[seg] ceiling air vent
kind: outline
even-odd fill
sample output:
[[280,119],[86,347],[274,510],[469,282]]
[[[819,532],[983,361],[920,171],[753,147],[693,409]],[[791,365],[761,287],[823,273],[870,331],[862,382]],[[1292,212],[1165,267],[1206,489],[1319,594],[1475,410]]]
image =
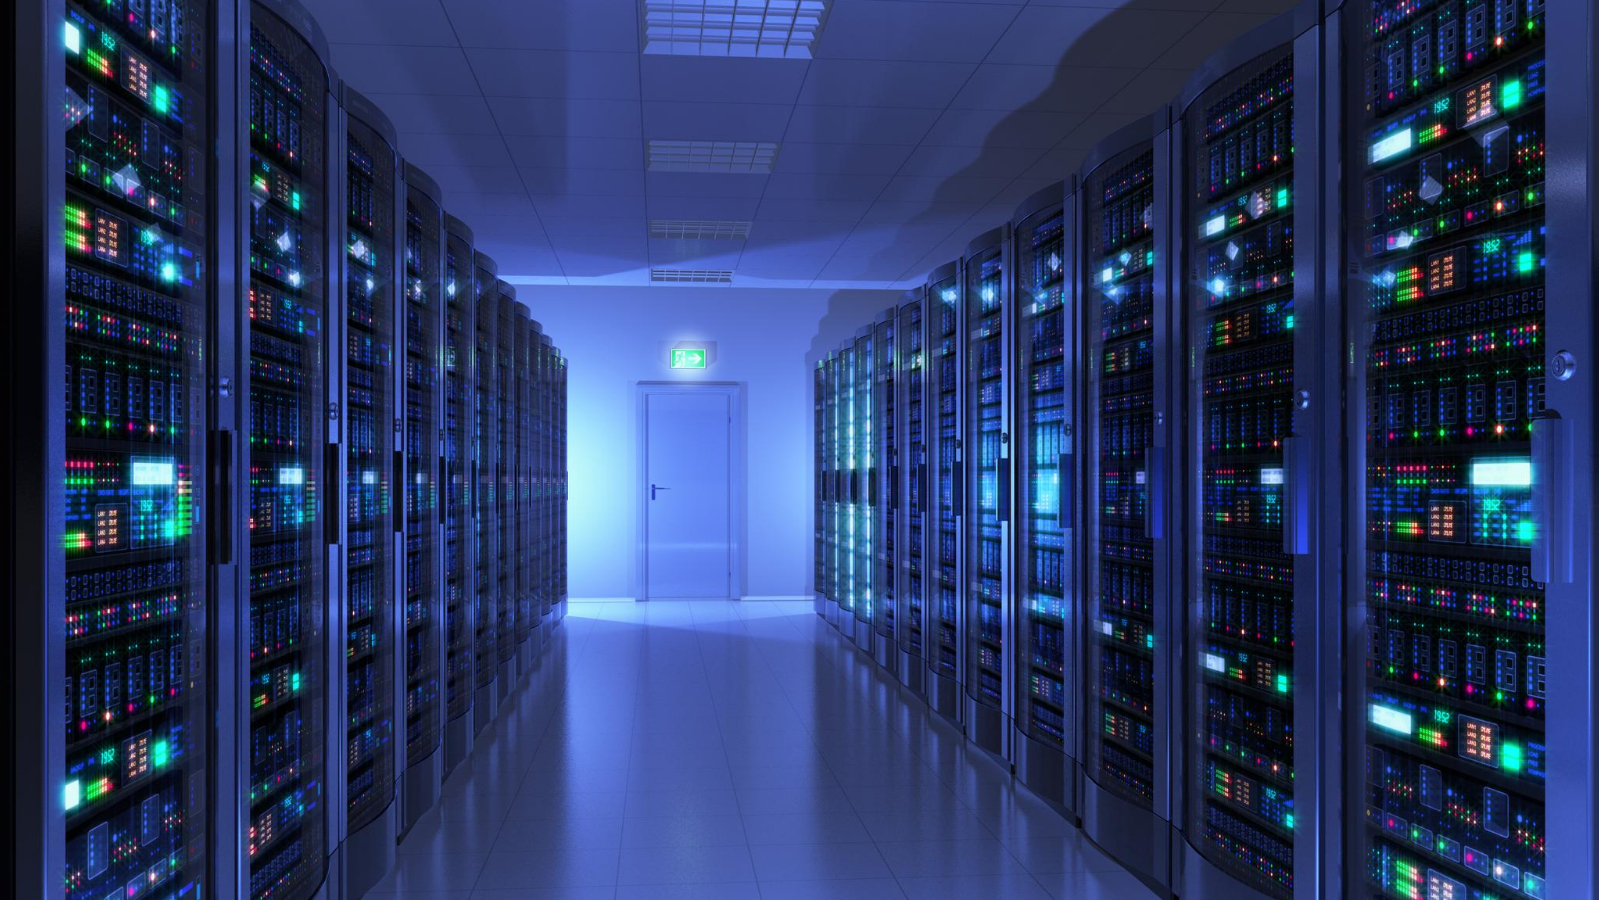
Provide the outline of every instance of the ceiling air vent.
[[667,239],[715,240],[743,240],[748,238],[752,222],[746,221],[651,219],[649,225],[649,237]]
[[732,173],[769,174],[772,170],[778,148],[776,143],[760,142],[662,140],[649,140],[648,145],[648,170],[660,172]]
[[812,58],[811,48],[821,30],[828,11],[828,0],[643,0],[644,54],[805,59]]
[[671,269],[651,268],[651,281],[655,283],[696,284],[731,284],[733,279],[733,270],[717,269]]

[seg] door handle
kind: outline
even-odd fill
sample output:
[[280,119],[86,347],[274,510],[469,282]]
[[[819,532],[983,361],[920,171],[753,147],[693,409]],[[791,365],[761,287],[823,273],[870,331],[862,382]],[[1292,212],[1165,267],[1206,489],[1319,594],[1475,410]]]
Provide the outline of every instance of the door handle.
[[1058,455],[1057,463],[1058,491],[1057,528],[1064,531],[1071,526],[1071,516],[1075,506],[1073,494],[1075,480],[1072,476],[1073,454],[1063,453]]
[[1534,528],[1530,551],[1530,579],[1540,583],[1569,583],[1573,578],[1571,547],[1571,519],[1573,506],[1569,495],[1568,448],[1569,432],[1563,419],[1551,416],[1534,419],[1531,437],[1530,470],[1531,479],[1530,502]]
[[1010,520],[1011,512],[1011,458],[1003,456],[998,459],[996,474],[996,489],[997,521],[1006,522]]
[[1164,480],[1164,448],[1154,446],[1146,447],[1144,458],[1146,499],[1145,516],[1145,537],[1153,540],[1162,538],[1164,524],[1162,514],[1164,494],[1162,487]]
[[1302,464],[1300,457],[1304,449],[1302,438],[1291,436],[1283,439],[1283,465],[1281,473],[1281,509],[1284,553],[1292,555],[1303,555],[1310,552],[1309,541],[1310,523],[1307,519],[1310,509],[1306,494],[1307,490],[1308,467]]
[[651,500],[653,501],[657,499],[657,492],[659,491],[670,490],[670,488],[657,485],[653,483],[651,485]]
[[964,516],[965,502],[965,485],[963,461],[957,460],[952,463],[951,472],[952,491],[951,504],[951,515],[958,517]]

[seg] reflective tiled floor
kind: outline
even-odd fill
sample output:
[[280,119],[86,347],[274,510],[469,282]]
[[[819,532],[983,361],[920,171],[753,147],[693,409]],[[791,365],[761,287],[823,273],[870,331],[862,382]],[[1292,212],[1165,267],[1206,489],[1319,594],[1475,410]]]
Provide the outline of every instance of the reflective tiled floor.
[[429,813],[401,845],[396,870],[374,890],[395,900],[777,900],[910,898],[1145,900],[1152,896],[1058,816],[1011,783],[1004,771],[961,739],[811,612],[810,602],[575,604],[530,683],[482,736],[471,763],[451,777],[439,808]]

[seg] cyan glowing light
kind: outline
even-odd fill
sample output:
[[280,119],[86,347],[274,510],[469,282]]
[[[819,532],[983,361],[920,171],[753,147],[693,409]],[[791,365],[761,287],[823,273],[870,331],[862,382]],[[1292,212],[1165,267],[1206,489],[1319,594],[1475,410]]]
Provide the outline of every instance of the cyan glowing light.
[[303,467],[293,466],[280,469],[278,475],[278,483],[281,485],[303,485],[304,481],[304,471]]
[[276,244],[280,251],[284,252],[288,252],[293,245],[293,238],[289,232],[285,230],[276,240]]
[[81,52],[81,31],[73,22],[66,22],[64,26],[64,44],[67,52],[75,55]]
[[1215,654],[1207,653],[1204,657],[1204,662],[1205,668],[1211,671],[1221,673],[1225,672],[1227,667],[1225,659],[1221,656]]
[[358,238],[349,248],[349,253],[353,256],[359,259],[366,259],[368,254],[368,249],[363,239]]
[[170,461],[136,461],[131,462],[130,483],[135,486],[172,486],[175,482],[175,464]]
[[1378,163],[1407,151],[1413,146],[1413,132],[1411,128],[1404,128],[1374,142],[1369,149],[1369,162]]
[[1272,486],[1284,484],[1284,470],[1280,467],[1263,467],[1260,471],[1259,480],[1261,485],[1267,485]]
[[1120,263],[1124,265],[1128,264],[1132,258],[1131,253],[1127,251],[1123,251],[1118,258]]
[[446,284],[446,292],[448,297],[454,297],[457,291],[457,287],[456,283],[453,279]]
[[1382,704],[1369,704],[1369,721],[1374,725],[1395,733],[1410,736],[1413,732],[1413,718],[1411,714],[1402,711]]
[[161,271],[161,277],[163,281],[171,282],[177,280],[178,272],[176,265],[169,261],[163,264]]
[[1101,633],[1109,636],[1114,633],[1114,628],[1111,622],[1107,620],[1100,620],[1097,624],[1097,628]]
[[953,288],[946,288],[941,294],[941,298],[943,302],[952,304],[956,302],[958,298],[958,292]]
[[1115,278],[1114,271],[1111,267],[1107,267],[1102,270],[1101,277],[1102,283],[1109,283]]
[[1218,215],[1206,221],[1204,225],[1204,233],[1207,237],[1216,235],[1224,230],[1226,226],[1226,217],[1223,215]]
[[65,810],[70,811],[74,809],[82,803],[82,786],[80,781],[75,779],[69,782],[64,786],[63,793],[63,802]]
[[1213,294],[1220,295],[1226,294],[1227,290],[1227,283],[1223,278],[1218,277],[1213,279],[1210,285],[1210,289]]
[[378,480],[376,472],[371,470],[362,471],[361,478],[361,482],[365,485],[375,485]]
[[980,293],[981,298],[986,302],[991,302],[995,299],[996,293],[993,287],[985,287]]
[[1473,461],[1470,476],[1471,484],[1475,486],[1526,487],[1531,485],[1531,463],[1528,459],[1497,459]]
[[375,287],[375,281],[370,277],[365,278],[365,288],[369,294]]
[[289,283],[295,287],[300,287],[302,279],[300,273],[296,271],[291,271],[288,276]]
[[1052,252],[1047,260],[1047,266],[1052,271],[1059,271],[1062,267],[1063,261],[1059,254]]
[[1385,269],[1374,278],[1380,286],[1387,287],[1391,287],[1396,283],[1397,279],[1395,272],[1389,269]]
[[168,89],[164,86],[160,85],[156,85],[152,91],[151,104],[153,109],[158,113],[164,114],[168,112],[170,107],[170,97]]
[[1229,240],[1225,248],[1225,254],[1230,262],[1236,260],[1241,251],[1239,245],[1234,241]]

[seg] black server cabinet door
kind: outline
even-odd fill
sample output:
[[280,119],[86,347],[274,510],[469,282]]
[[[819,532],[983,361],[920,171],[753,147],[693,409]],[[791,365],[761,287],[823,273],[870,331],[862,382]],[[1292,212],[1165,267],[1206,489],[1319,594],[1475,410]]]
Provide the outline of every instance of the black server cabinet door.
[[[498,496],[499,491],[497,468],[499,456],[498,419],[499,395],[496,291],[492,275],[479,268],[476,273],[476,328],[472,370],[475,382],[475,441],[477,448],[477,463],[475,497],[476,564],[473,618],[475,625],[475,687],[481,689],[493,684],[497,671],[498,656],[496,648],[498,617],[497,602],[500,574]],[[487,710],[478,710],[476,720],[482,722],[493,715]]]
[[48,424],[55,435],[11,435],[64,450],[61,562],[66,617],[62,623],[65,654],[65,758],[50,761],[63,780],[46,788],[65,825],[65,872],[45,872],[47,885],[60,876],[68,900],[94,900],[122,894],[125,885],[177,895],[202,893],[208,882],[209,711],[218,701],[205,678],[210,662],[204,507],[207,339],[213,313],[211,250],[217,238],[208,187],[214,138],[208,118],[217,77],[207,52],[212,24],[207,3],[179,0],[153,14],[130,3],[69,3],[49,34],[64,41],[64,85],[51,88],[65,103],[65,118],[32,125],[65,129],[64,181],[65,297],[50,299],[53,327],[64,321],[65,389]]
[[443,636],[440,573],[440,510],[444,461],[440,456],[442,370],[442,220],[439,206],[423,192],[411,188],[407,196],[405,255],[405,453],[407,478],[404,487],[405,517],[404,550],[406,556],[405,605],[405,690],[406,754],[408,765],[421,763],[439,746],[442,730],[440,644]]
[[1005,704],[1004,591],[1003,505],[1007,502],[1002,457],[1010,454],[1002,444],[1004,426],[1003,320],[1005,315],[1004,250],[1001,244],[968,260],[965,268],[964,317],[965,369],[960,388],[963,392],[963,443],[966,472],[964,532],[967,572],[964,592],[967,614],[965,687],[969,696],[981,704],[999,709]]
[[826,362],[819,360],[812,371],[813,418],[813,592],[819,596],[825,592],[829,571],[826,518],[828,504],[826,491],[827,469],[825,465],[828,434],[825,415]]
[[860,521],[858,497],[859,493],[857,466],[860,455],[858,447],[859,427],[857,408],[857,350],[852,342],[841,347],[839,358],[839,374],[840,468],[841,486],[839,543],[841,564],[839,604],[840,608],[839,627],[853,635],[853,618],[859,598],[860,579],[858,554],[861,541],[858,532]]
[[1188,560],[1188,644],[1183,679],[1188,707],[1186,834],[1197,851],[1219,869],[1270,897],[1290,897],[1295,883],[1294,673],[1295,565],[1286,509],[1287,455],[1293,436],[1291,404],[1295,342],[1294,55],[1286,45],[1240,67],[1205,90],[1185,112],[1184,188],[1179,219],[1185,253],[1183,290],[1190,331],[1189,423],[1198,482],[1190,491],[1197,528]]
[[1017,229],[1017,363],[1018,449],[1015,453],[1018,508],[1015,515],[1018,564],[1014,577],[1020,622],[1016,637],[1016,718],[1019,729],[1031,738],[1066,754],[1079,712],[1071,684],[1069,589],[1076,572],[1071,543],[1073,507],[1072,398],[1075,378],[1066,361],[1071,310],[1066,298],[1065,211],[1059,207],[1029,217]]
[[824,418],[826,429],[826,439],[824,447],[824,464],[828,494],[824,525],[827,560],[827,579],[822,590],[827,600],[835,604],[839,603],[839,586],[841,582],[840,549],[839,545],[841,508],[839,473],[839,458],[840,446],[838,390],[837,386],[839,360],[836,354],[830,353],[823,362],[824,394]]
[[961,440],[960,401],[962,336],[959,331],[961,287],[958,275],[930,285],[927,300],[932,321],[930,352],[935,353],[933,394],[937,444],[935,481],[936,529],[930,545],[936,549],[937,578],[929,622],[935,641],[928,660],[929,668],[938,675],[959,683],[961,642],[959,630],[962,619],[959,608],[965,594],[960,581],[960,494],[964,490],[960,455]]
[[[1546,305],[1547,260],[1560,260],[1560,242],[1547,242],[1546,194],[1547,102],[1593,103],[1593,87],[1568,82],[1549,96],[1544,2],[1359,2],[1348,26],[1347,252],[1351,263],[1350,301],[1358,373],[1351,427],[1364,463],[1352,473],[1364,533],[1354,534],[1352,585],[1362,651],[1349,665],[1361,768],[1351,773],[1346,808],[1364,815],[1352,834],[1351,896],[1577,897],[1593,893],[1552,877],[1547,889],[1546,835],[1567,828],[1593,839],[1593,822],[1560,818],[1546,785],[1561,753],[1593,753],[1590,732],[1566,746],[1554,738],[1565,723],[1547,713],[1549,679],[1573,679],[1574,694],[1584,694],[1577,671],[1546,665],[1559,638],[1548,628],[1584,630],[1582,607],[1560,605],[1557,583],[1570,580],[1541,553],[1585,530],[1546,533],[1541,498],[1572,490],[1550,440],[1577,409],[1546,407],[1547,379],[1562,348],[1592,354],[1593,256],[1581,260],[1590,289]],[[1591,4],[1551,4],[1551,25],[1589,28],[1588,64],[1592,72],[1594,11]],[[1559,334],[1557,321],[1582,305],[1591,327],[1588,334]],[[1586,135],[1592,177],[1593,106]]]
[[531,459],[530,429],[532,420],[531,399],[530,340],[531,324],[523,307],[513,304],[513,320],[514,326],[513,369],[511,374],[512,392],[515,402],[510,415],[512,461],[508,467],[507,480],[511,489],[510,504],[514,512],[512,536],[515,563],[512,599],[513,631],[513,650],[529,639],[532,627],[537,625],[539,612],[534,587],[534,564],[538,551],[531,512],[531,486],[527,477],[527,466]]
[[447,234],[444,259],[445,349],[443,357],[445,393],[444,424],[445,481],[444,485],[445,621],[446,658],[445,701],[447,720],[457,719],[470,711],[473,700],[473,662],[474,632],[472,610],[475,594],[473,511],[475,486],[471,464],[475,424],[476,390],[472,367],[475,335],[471,245],[453,232]]
[[353,832],[375,819],[392,802],[394,778],[395,583],[394,503],[396,398],[394,373],[396,341],[396,153],[376,131],[349,115],[346,134],[345,355],[346,540],[345,545],[345,709],[348,827]]
[[1154,148],[1147,141],[1110,158],[1085,179],[1082,191],[1084,258],[1081,287],[1088,345],[1088,440],[1086,615],[1086,773],[1095,784],[1141,809],[1155,809],[1159,743],[1167,739],[1157,724],[1167,713],[1158,708],[1156,653],[1159,587],[1157,483],[1161,465],[1155,420],[1158,370],[1155,202],[1157,177]]
[[330,785],[325,746],[332,661],[325,654],[327,610],[326,543],[339,531],[338,459],[327,439],[326,392],[331,268],[328,193],[333,175],[328,154],[330,96],[325,67],[303,36],[263,6],[251,8],[250,77],[250,219],[248,512],[250,693],[248,855],[252,900],[311,897],[323,883],[330,846],[324,802]]
[[848,358],[853,365],[851,393],[851,441],[853,472],[853,529],[851,610],[858,621],[871,624],[877,600],[874,593],[875,521],[877,511],[872,501],[871,483],[876,464],[876,446],[874,438],[873,374],[875,358],[875,337],[869,327],[866,334],[858,338]]
[[557,358],[557,404],[556,419],[558,436],[556,450],[558,486],[557,525],[559,534],[556,553],[557,579],[557,595],[562,603],[566,602],[568,595],[567,564],[567,521],[568,487],[567,480],[568,450],[568,361],[555,350]]
[[900,531],[903,539],[898,551],[896,594],[900,614],[895,632],[900,651],[910,657],[914,665],[923,666],[925,614],[925,543],[928,494],[924,380],[924,300],[920,298],[901,307],[897,326],[896,425],[898,452],[899,509],[897,514],[902,520]]
[[900,612],[895,578],[896,568],[898,510],[890,483],[897,466],[897,443],[895,383],[896,357],[896,329],[894,317],[890,315],[875,325],[871,426],[873,456],[869,470],[870,487],[869,510],[872,520],[872,619],[877,639],[892,647]]
[[498,563],[495,569],[498,585],[495,600],[495,635],[498,663],[505,664],[512,660],[516,651],[516,622],[518,614],[517,576],[520,556],[514,543],[520,518],[515,500],[516,421],[520,405],[516,391],[516,333],[512,299],[502,291],[496,294],[493,313],[498,319],[494,375],[498,396],[495,427],[497,454],[495,506],[499,524],[494,536]]

